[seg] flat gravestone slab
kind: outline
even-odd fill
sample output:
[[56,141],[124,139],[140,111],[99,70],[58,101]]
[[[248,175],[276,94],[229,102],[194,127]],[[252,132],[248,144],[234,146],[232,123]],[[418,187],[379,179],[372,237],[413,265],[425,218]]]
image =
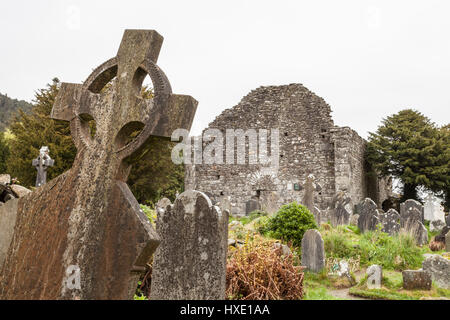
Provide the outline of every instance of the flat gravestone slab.
[[[95,69],[83,84],[62,83],[51,114],[52,118],[70,122],[71,133],[78,151],[72,168],[18,201],[15,229],[4,263],[0,271],[0,299],[131,299],[135,290],[137,280],[159,243],[159,238],[126,184],[127,179],[132,163],[147,150],[150,136],[170,137],[174,129],[181,128],[190,129],[197,103],[192,97],[172,94],[169,81],[156,64],[163,38],[154,30],[126,30],[116,56]],[[140,95],[143,80],[148,75],[153,80],[155,96],[151,99],[144,99]],[[95,134],[91,136],[89,120],[94,120],[96,124]],[[142,129],[137,136],[132,136],[138,129]]]
[[408,290],[431,290],[432,280],[431,275],[429,272],[422,270],[405,270],[402,272],[403,282],[403,289]]

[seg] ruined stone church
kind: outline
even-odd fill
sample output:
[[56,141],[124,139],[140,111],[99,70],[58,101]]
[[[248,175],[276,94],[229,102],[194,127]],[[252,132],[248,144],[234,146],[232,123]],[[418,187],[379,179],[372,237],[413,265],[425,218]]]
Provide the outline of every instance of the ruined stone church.
[[[300,203],[304,202],[308,181],[314,185],[313,196],[314,206],[321,210],[325,210],[331,206],[337,193],[345,192],[351,200],[348,207],[352,208],[366,197],[370,197],[379,205],[391,195],[391,179],[380,178],[372,172],[365,160],[366,141],[350,128],[335,126],[331,115],[331,108],[324,100],[300,84],[260,87],[246,95],[238,105],[224,111],[204,130],[214,128],[225,133],[226,129],[279,129],[279,165],[275,167],[266,167],[260,164],[198,164],[186,165],[185,188],[206,192],[216,202],[227,202],[232,215],[242,215],[258,209],[275,212],[281,205],[296,201]],[[247,148],[245,158],[249,159]]]

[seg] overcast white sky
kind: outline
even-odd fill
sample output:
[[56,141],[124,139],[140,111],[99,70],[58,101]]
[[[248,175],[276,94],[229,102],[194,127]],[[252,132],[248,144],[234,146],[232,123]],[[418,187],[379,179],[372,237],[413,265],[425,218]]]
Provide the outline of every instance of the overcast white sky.
[[16,0],[0,2],[0,92],[15,98],[32,100],[35,90],[42,88],[55,76],[65,82],[83,82],[94,68],[116,54],[124,29],[155,29],[165,38],[158,63],[169,77],[174,93],[192,95],[199,103],[191,134],[197,134],[222,111],[237,104],[249,91],[262,85],[275,85],[301,83],[327,101],[333,110],[333,117],[337,125],[352,127],[365,137],[368,131],[375,131],[382,118],[406,107],[416,108],[440,125],[450,122],[450,1],[373,1],[365,0],[343,1],[232,1],[132,1]]

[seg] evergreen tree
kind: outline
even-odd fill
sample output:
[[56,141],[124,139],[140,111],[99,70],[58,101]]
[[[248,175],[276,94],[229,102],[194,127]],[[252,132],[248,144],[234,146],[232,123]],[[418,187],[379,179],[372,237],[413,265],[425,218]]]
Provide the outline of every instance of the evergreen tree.
[[402,200],[411,199],[418,199],[417,190],[419,185],[437,192],[443,192],[448,187],[450,179],[449,170],[449,149],[448,128],[439,129],[426,117],[417,111],[406,109],[383,120],[382,124],[375,133],[370,133],[367,151],[367,158],[375,170],[386,176],[392,176],[400,179],[403,184],[403,195]]
[[8,159],[7,168],[12,177],[17,177],[20,183],[27,187],[35,186],[36,170],[32,165],[32,160],[39,155],[39,151],[42,146],[48,146],[50,150],[50,155],[55,161],[54,167],[50,168],[47,173],[47,178],[50,180],[71,168],[76,153],[76,149],[71,138],[69,124],[70,123],[51,119],[50,114],[60,86],[60,81],[56,78],[44,89],[39,90],[36,94],[31,113],[27,114],[20,110],[19,113],[10,124],[10,130],[15,137],[10,143],[10,148],[11,152]]
[[4,137],[4,133],[2,132],[0,132],[0,174],[5,173],[6,173],[7,170],[6,165],[7,158],[9,155],[9,148]]

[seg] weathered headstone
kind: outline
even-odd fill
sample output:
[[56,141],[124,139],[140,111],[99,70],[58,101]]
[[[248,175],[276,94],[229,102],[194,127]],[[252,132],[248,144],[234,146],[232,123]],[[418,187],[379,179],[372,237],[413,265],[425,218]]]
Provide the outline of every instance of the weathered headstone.
[[400,215],[402,219],[402,220],[406,220],[410,218],[411,214],[412,216],[413,214],[416,219],[416,213],[410,212],[414,209],[417,209],[419,213],[419,218],[421,223],[424,223],[424,208],[421,203],[417,201],[412,199],[409,199],[404,202],[400,204]]
[[52,167],[54,165],[54,161],[49,155],[49,148],[46,146],[41,147],[40,152],[38,157],[32,161],[32,166],[36,167],[37,173],[36,182],[35,186],[38,187],[46,183],[47,177],[47,171],[48,167]]
[[431,275],[429,272],[422,270],[405,270],[402,272],[403,282],[403,289],[408,290],[431,290],[432,280]]
[[344,225],[348,225],[350,221],[350,217],[351,213],[347,211],[346,206],[351,200],[345,192],[341,191],[334,196],[331,207],[330,214],[330,221],[333,226]]
[[381,222],[378,216],[377,206],[374,201],[367,197],[359,206],[358,211],[359,215],[358,222],[358,227],[362,233],[371,230],[375,230],[377,225]]
[[416,222],[414,226],[410,231],[413,236],[416,240],[416,243],[421,246],[427,244],[428,244],[428,232],[425,226],[420,222]]
[[[52,119],[69,121],[72,136],[78,151],[72,168],[18,201],[16,222],[13,237],[0,273],[0,299],[125,299],[132,298],[139,277],[159,243],[159,238],[126,184],[131,164],[147,150],[150,135],[169,137],[175,128],[190,128],[197,103],[192,97],[172,94],[170,85],[166,77],[156,64],[163,38],[153,30],[126,30],[116,57],[109,60],[94,70],[83,84],[62,83],[51,114]],[[142,82],[147,74],[152,78],[155,96],[151,99],[145,99],[140,96]],[[96,124],[95,134],[91,134],[89,123],[93,119]],[[142,129],[136,137],[132,136],[138,129]]]
[[411,230],[416,224],[416,222],[422,223],[420,210],[415,207],[409,207],[409,209],[403,212],[405,213],[401,214],[400,213],[401,219],[401,228],[408,230]]
[[261,205],[260,205],[259,201],[253,199],[246,201],[246,213],[247,215],[254,211],[259,210],[261,209]]
[[423,261],[422,266],[423,270],[429,272],[431,275],[432,279],[436,284],[438,286],[445,289],[450,289],[450,260],[443,257],[441,255],[433,254],[428,257]]
[[423,245],[428,243],[428,232],[426,228],[423,224],[424,219],[424,215],[423,206],[417,201],[410,199],[400,204],[401,229],[405,232],[411,234],[415,238],[417,245]]
[[307,271],[317,272],[321,271],[325,266],[325,259],[324,242],[318,230],[311,229],[306,231],[302,239],[301,246],[302,251],[301,262],[302,266],[305,266]]
[[367,285],[368,289],[379,289],[381,288],[382,278],[382,267],[379,265],[372,265],[367,268],[366,272],[367,276]]
[[6,257],[8,249],[12,239],[17,216],[18,199],[13,199],[3,204],[5,205],[0,206],[0,269]]
[[399,213],[394,209],[389,209],[387,212],[380,215],[381,221],[383,225],[383,227],[382,231],[387,233],[391,235],[393,235],[399,232],[400,230],[400,221],[401,219]]
[[213,205],[211,201],[205,194],[198,191],[189,190],[178,196],[173,205],[168,204],[165,208],[158,210],[157,231],[161,239],[161,243],[157,250],[154,257],[151,286],[151,300],[187,300],[210,299],[225,299],[226,271],[226,261],[228,237],[228,214],[221,211],[219,207]]

